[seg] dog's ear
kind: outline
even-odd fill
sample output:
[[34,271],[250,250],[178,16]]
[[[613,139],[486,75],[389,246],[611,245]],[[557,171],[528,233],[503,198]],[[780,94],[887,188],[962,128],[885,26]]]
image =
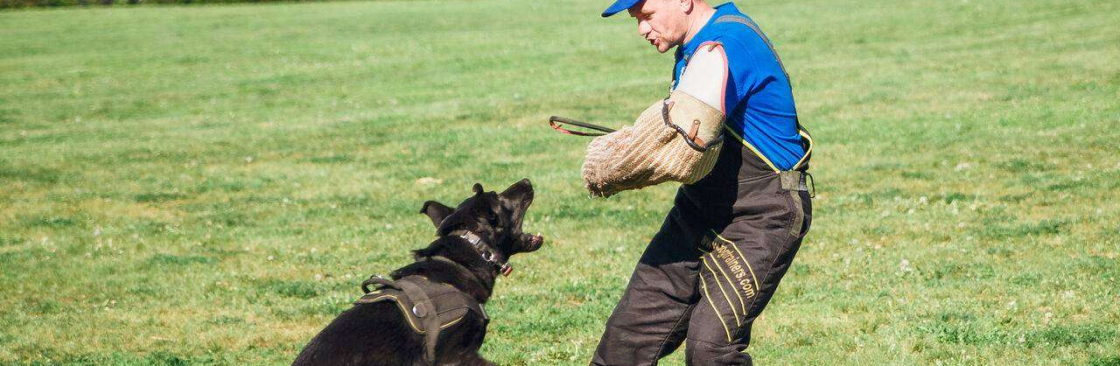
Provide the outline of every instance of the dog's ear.
[[472,186],[473,191],[476,195],[484,193],[484,191],[483,186],[479,183],[475,183],[473,187]]
[[420,211],[420,213],[427,215],[431,220],[434,226],[438,228],[441,222],[455,210],[437,201],[426,201]]

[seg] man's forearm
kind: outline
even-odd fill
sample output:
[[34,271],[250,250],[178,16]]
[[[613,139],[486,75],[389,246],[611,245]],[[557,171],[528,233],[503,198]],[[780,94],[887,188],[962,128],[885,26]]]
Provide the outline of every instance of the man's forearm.
[[723,116],[721,112],[683,92],[674,92],[669,99],[653,104],[639,116],[634,125],[604,136],[597,137],[589,146],[583,169],[583,179],[588,190],[594,195],[607,197],[624,190],[638,189],[669,181],[693,183],[707,175],[713,167],[721,145],[718,138]]

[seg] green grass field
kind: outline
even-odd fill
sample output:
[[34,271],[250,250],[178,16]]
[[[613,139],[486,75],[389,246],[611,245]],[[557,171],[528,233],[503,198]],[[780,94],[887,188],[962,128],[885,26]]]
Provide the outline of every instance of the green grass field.
[[[498,282],[484,355],[503,365],[585,365],[637,258],[667,210],[676,187],[667,185],[605,199],[588,199],[578,178],[585,140],[555,134],[545,126],[547,115],[558,114],[621,126],[666,92],[672,62],[639,39],[631,19],[598,18],[607,1],[436,0],[216,6],[79,8],[0,12],[0,364],[75,365],[287,364],[315,333],[360,294],[359,281],[409,262],[409,250],[427,244],[434,230],[418,209],[427,198],[456,204],[477,180],[493,190],[528,176],[538,190],[525,229],[543,232],[549,241],[540,252],[516,258],[514,275]],[[1120,365],[1120,45],[1120,3],[1112,0],[794,1],[739,2],[770,34],[794,78],[801,118],[819,142],[812,166],[818,192],[812,231],[770,307],[757,322],[751,351],[759,365]],[[679,353],[663,364],[684,364]]]

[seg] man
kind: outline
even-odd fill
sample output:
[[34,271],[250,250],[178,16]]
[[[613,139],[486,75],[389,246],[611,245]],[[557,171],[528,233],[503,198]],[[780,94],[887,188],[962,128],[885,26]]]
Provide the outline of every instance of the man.
[[667,218],[644,252],[623,295],[609,319],[591,365],[618,366],[653,365],[685,342],[687,365],[752,365],[752,358],[746,352],[753,322],[774,294],[811,223],[811,204],[806,179],[812,140],[798,123],[790,82],[779,59],[755,23],[730,3],[713,8],[701,0],[617,0],[602,14],[604,18],[626,9],[637,22],[638,33],[662,54],[676,47],[676,60],[669,99],[655,103],[640,116],[635,125],[597,138],[589,145],[583,173],[586,186],[595,195],[606,196],[667,181],[682,182]]

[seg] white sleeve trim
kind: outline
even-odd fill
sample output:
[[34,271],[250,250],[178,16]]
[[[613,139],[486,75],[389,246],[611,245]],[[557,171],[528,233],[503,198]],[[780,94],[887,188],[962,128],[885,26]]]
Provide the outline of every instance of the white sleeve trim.
[[727,58],[721,45],[715,42],[710,42],[701,45],[693,54],[687,65],[676,90],[687,93],[712,107],[721,111],[726,115],[724,104],[728,70]]

